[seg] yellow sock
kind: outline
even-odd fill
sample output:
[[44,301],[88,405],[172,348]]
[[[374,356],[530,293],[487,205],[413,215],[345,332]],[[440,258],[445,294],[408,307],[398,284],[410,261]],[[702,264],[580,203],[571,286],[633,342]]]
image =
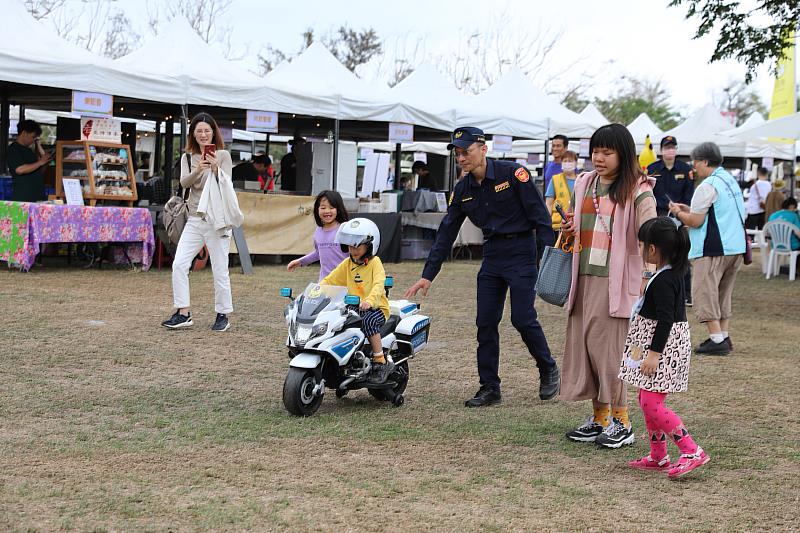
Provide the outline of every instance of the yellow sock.
[[593,408],[594,421],[604,427],[607,427],[610,423],[610,416],[611,410],[609,404],[602,404]]
[[628,407],[620,407],[614,406],[612,412],[612,416],[620,421],[625,427],[630,427],[630,422],[628,414]]
[[384,354],[382,353],[379,354],[373,353],[373,362],[380,364],[385,364],[386,360]]

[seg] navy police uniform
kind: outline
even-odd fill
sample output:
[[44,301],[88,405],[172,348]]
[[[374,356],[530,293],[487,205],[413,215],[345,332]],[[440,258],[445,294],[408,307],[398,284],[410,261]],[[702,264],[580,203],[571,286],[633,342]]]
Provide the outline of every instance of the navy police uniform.
[[[658,216],[669,216],[668,206],[670,199],[675,202],[690,205],[694,189],[694,182],[692,178],[692,167],[687,163],[676,159],[672,169],[667,168],[664,162],[662,158],[648,166],[647,174],[655,178],[656,182],[653,191],[656,200]],[[661,141],[661,149],[666,145],[678,145],[674,136],[666,136]]]
[[[484,235],[483,260],[477,279],[477,362],[481,386],[491,388],[499,392],[499,339],[498,326],[502,316],[507,290],[511,295],[511,319],[514,326],[520,333],[530,353],[535,359],[541,375],[553,372],[556,368],[534,306],[535,286],[537,275],[537,251],[554,242],[551,218],[542,197],[525,168],[513,162],[486,159],[486,176],[480,184],[470,173],[457,183],[451,196],[447,213],[440,225],[436,239],[424,267],[422,278],[432,281],[441,269],[442,263],[449,255],[460,228],[466,217],[482,230]],[[464,142],[456,144],[465,147],[476,141],[483,141],[483,132],[476,128],[458,128],[453,136]]]

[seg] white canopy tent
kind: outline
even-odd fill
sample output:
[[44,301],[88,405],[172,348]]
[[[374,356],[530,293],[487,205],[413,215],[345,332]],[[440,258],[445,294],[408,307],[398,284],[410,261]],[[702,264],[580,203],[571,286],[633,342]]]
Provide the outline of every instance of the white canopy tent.
[[[690,115],[683,123],[668,131],[664,132],[664,135],[671,135],[677,138],[679,155],[689,155],[692,149],[701,143],[709,141],[716,143],[719,147],[723,156],[736,157],[743,157],[745,153],[745,142],[719,133],[730,129],[731,125],[712,104],[707,104]],[[651,135],[651,140],[656,141]]]
[[600,128],[604,125],[611,123],[600,111],[593,103],[590,103],[578,114],[596,128]]
[[404,122],[422,124],[445,131],[452,131],[457,127],[456,119],[460,111],[468,109],[472,106],[472,98],[456,89],[454,85],[431,65],[427,63],[422,63],[407,77],[390,90],[391,98],[402,104],[409,116]]
[[273,90],[281,91],[287,96],[278,107],[261,107],[266,110],[280,111],[345,120],[383,120],[391,116],[394,106],[390,98],[388,87],[362,81],[346,68],[320,42],[315,42],[294,59],[282,63],[267,75],[262,81],[266,91]]
[[586,119],[566,108],[545,94],[529,80],[518,67],[513,67],[499,80],[483,92],[472,99],[473,105],[472,109],[459,112],[456,121],[459,125],[469,125],[481,128],[487,133],[510,135],[526,139],[546,139],[555,134],[563,134],[569,137],[588,137],[596,130]]
[[644,142],[647,135],[650,135],[651,140],[657,144],[665,133],[658,127],[646,113],[642,112],[627,127],[634,139],[637,145],[637,148],[644,146]]
[[800,112],[746,128],[742,127],[733,135],[742,140],[772,137],[778,137],[796,139],[800,139]]

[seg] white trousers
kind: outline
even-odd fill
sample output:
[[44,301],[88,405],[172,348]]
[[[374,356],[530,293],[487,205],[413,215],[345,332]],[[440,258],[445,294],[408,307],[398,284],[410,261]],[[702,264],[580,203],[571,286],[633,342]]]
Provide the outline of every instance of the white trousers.
[[190,308],[190,289],[188,276],[192,261],[205,245],[208,249],[213,275],[215,294],[215,309],[217,313],[228,314],[233,311],[231,290],[228,266],[231,235],[230,230],[224,238],[208,223],[199,218],[190,216],[180,238],[172,267],[172,283],[175,309]]

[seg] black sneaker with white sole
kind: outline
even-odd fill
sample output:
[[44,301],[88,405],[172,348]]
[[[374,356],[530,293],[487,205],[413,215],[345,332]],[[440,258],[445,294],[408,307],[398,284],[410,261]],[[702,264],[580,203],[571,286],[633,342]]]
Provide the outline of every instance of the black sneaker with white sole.
[[728,355],[732,349],[729,341],[724,340],[718,343],[709,338],[704,341],[698,346],[695,349],[695,353],[701,355],[708,355],[721,356]]
[[584,424],[566,433],[566,437],[571,440],[579,442],[594,442],[603,431],[603,427],[594,421],[594,416],[590,416]]
[[221,332],[227,331],[229,329],[230,325],[227,315],[221,313],[217,313],[216,319],[214,323],[211,327],[211,330]]
[[616,449],[624,445],[630,445],[634,443],[635,437],[632,427],[627,427],[616,418],[612,418],[611,422],[595,440],[598,445],[608,448]]
[[172,329],[178,329],[182,328],[191,327],[193,324],[190,311],[187,316],[180,313],[181,312],[176,311],[170,318],[162,322],[161,325],[167,328]]

